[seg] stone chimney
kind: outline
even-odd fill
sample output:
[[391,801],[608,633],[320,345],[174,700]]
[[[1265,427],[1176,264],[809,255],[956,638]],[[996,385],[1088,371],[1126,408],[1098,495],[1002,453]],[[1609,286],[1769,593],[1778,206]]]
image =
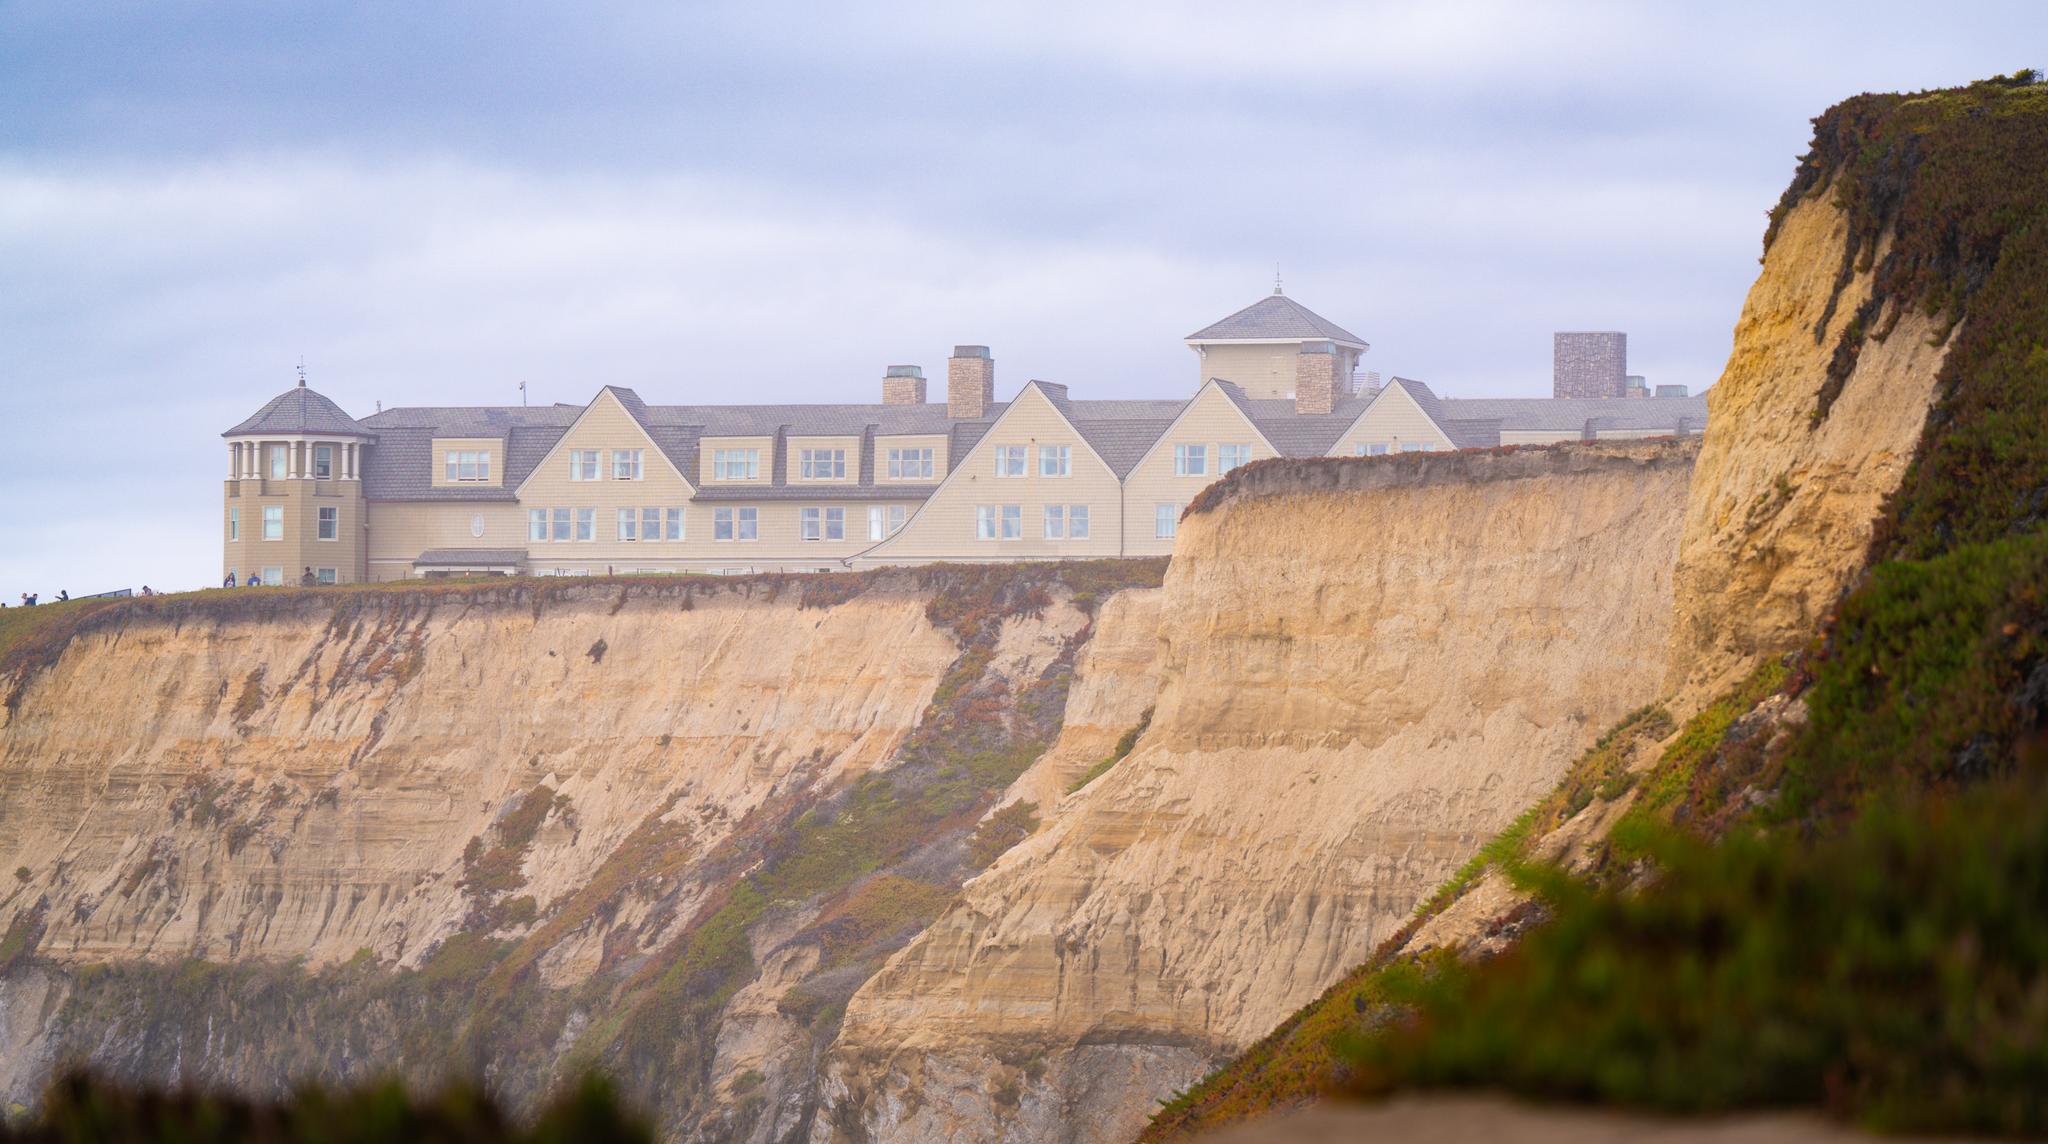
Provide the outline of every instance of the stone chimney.
[[1297,415],[1324,415],[1333,412],[1338,386],[1338,362],[1337,347],[1330,341],[1302,342],[1296,359],[1295,408]]
[[988,346],[962,345],[956,346],[948,362],[948,416],[954,419],[979,419],[987,416],[993,404],[993,362]]
[[882,384],[882,403],[889,405],[922,404],[927,400],[926,381],[918,365],[892,365],[887,368]]

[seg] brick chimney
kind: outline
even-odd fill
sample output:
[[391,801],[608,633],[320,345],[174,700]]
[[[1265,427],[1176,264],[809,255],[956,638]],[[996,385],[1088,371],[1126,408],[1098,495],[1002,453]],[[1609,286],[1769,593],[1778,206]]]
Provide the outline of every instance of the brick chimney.
[[1331,341],[1311,341],[1302,343],[1296,359],[1295,410],[1300,415],[1323,415],[1333,412],[1338,386],[1337,348]]
[[957,345],[948,361],[948,415],[954,419],[979,419],[988,415],[993,404],[993,361],[987,346]]
[[918,365],[892,365],[887,368],[882,384],[882,402],[887,405],[924,404],[927,399],[926,381]]

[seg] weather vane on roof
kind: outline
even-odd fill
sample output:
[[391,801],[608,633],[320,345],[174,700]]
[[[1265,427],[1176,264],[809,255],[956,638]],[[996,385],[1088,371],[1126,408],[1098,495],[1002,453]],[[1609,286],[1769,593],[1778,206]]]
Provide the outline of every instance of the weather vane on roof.
[[303,355],[301,355],[297,368],[298,386],[302,388],[306,386],[306,370]]
[[1280,264],[1276,261],[1275,276],[1274,295],[1280,295],[1283,293],[1280,269]]

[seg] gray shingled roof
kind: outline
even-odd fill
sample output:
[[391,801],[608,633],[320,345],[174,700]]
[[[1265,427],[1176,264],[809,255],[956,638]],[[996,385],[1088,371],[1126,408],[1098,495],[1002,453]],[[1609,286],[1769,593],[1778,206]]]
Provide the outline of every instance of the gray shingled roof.
[[1363,347],[1364,340],[1318,315],[1277,291],[1241,310],[1188,336],[1185,340],[1191,342],[1237,340],[1289,340],[1332,339]]
[[1455,418],[1498,418],[1503,430],[1546,431],[1582,431],[1589,419],[1599,419],[1598,428],[1643,430],[1676,429],[1682,420],[1688,432],[1699,432],[1707,420],[1706,397],[1574,399],[1528,398],[1438,399],[1446,414]]
[[347,414],[332,400],[305,386],[303,382],[278,395],[247,419],[221,434],[225,437],[262,433],[346,435],[374,440],[375,435]]

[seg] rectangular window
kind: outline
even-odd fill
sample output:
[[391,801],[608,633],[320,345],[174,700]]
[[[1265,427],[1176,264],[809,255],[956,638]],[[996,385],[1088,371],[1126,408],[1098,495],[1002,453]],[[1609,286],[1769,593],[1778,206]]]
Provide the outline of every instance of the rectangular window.
[[262,510],[263,524],[263,540],[282,540],[284,535],[283,506],[264,506]]
[[886,474],[889,479],[932,479],[935,469],[935,450],[931,448],[889,448],[887,452]]
[[447,451],[444,456],[444,475],[447,482],[475,482],[488,481],[490,476],[490,453],[486,451],[465,451]]
[[332,472],[333,450],[331,446],[325,445],[315,445],[314,449],[313,474],[316,479],[332,479]]
[[1002,505],[1000,513],[1001,539],[1007,540],[1022,539],[1022,513],[1020,505]]
[[1089,535],[1089,507],[1085,505],[1069,505],[1068,510],[1068,538],[1073,539],[1087,539]]
[[533,542],[545,542],[548,538],[548,511],[544,509],[529,509],[529,540]]
[[729,541],[734,539],[734,510],[729,507],[718,507],[713,509],[714,514],[713,537],[714,541]]
[[1207,475],[1207,449],[1205,445],[1175,445],[1174,450],[1174,466],[1175,476]]
[[[641,538],[646,541],[657,541],[663,538],[662,526],[663,522],[661,509],[644,507],[641,511]],[[678,514],[676,518],[677,531],[680,532],[680,510],[676,510]],[[681,539],[679,535],[669,539]]]
[[843,507],[822,508],[807,507],[800,510],[800,540],[845,540],[845,511]]
[[1427,442],[1417,442],[1413,443],[1403,443],[1399,450],[1404,453],[1433,451],[1435,447],[1433,443]]
[[1026,455],[1026,445],[997,446],[994,451],[995,463],[995,476],[1000,477],[1025,477]]
[[754,480],[758,478],[759,449],[719,449],[714,451],[714,480]]
[[1063,505],[1049,504],[1044,506],[1044,539],[1063,539],[1065,535],[1065,510]]
[[978,505],[976,511],[976,537],[980,540],[996,540],[996,506],[984,505]]
[[283,479],[287,477],[288,471],[288,455],[289,446],[278,444],[268,446],[270,479]]
[[1358,448],[1360,455],[1375,456],[1387,455],[1389,451],[1387,443],[1383,442],[1362,443]]
[[1041,446],[1039,450],[1039,475],[1045,477],[1065,477],[1071,475],[1071,447],[1064,445],[1058,446]]
[[1155,506],[1155,537],[1162,539],[1172,539],[1176,535],[1179,510],[1177,506],[1169,503],[1160,503]]
[[633,450],[613,450],[611,455],[613,467],[612,477],[616,480],[643,480],[644,450]]
[[843,479],[846,475],[846,452],[843,448],[835,449],[800,449],[799,480],[832,480]]
[[239,539],[239,507],[230,507],[228,518],[228,540],[233,541]]
[[599,479],[599,451],[594,449],[587,450],[570,450],[569,455],[570,479],[574,481],[595,481]]
[[564,542],[572,540],[571,511],[566,508],[554,508],[552,512],[552,537],[554,541]]
[[890,505],[888,509],[888,531],[891,535],[902,528],[907,520],[907,506],[901,505]]
[[1225,474],[1248,463],[1251,459],[1251,446],[1247,444],[1219,444],[1218,449],[1218,474]]
[[321,585],[330,586],[334,585],[338,582],[337,571],[334,567],[316,568],[316,582]]
[[738,510],[738,539],[742,541],[749,541],[756,540],[758,535],[758,509],[750,507],[743,507]]
[[337,540],[339,532],[339,507],[321,506],[317,511],[318,540]]
[[868,510],[868,537],[871,541],[884,539],[886,535],[886,519],[884,506],[870,506]]
[[585,508],[580,508],[576,510],[576,540],[581,541],[594,541],[595,535],[595,509]]
[[632,542],[637,540],[639,535],[637,529],[638,515],[637,510],[630,508],[622,508],[617,510],[617,540],[624,542]]
[[283,586],[283,568],[275,567],[267,567],[262,570],[262,583],[267,586]]

